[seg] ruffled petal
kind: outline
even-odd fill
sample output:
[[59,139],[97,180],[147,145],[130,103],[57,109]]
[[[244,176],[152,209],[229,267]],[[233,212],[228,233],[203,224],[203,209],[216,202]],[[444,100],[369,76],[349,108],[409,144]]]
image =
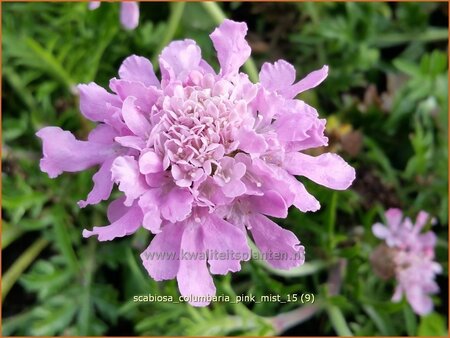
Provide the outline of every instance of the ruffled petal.
[[146,86],[154,86],[159,87],[160,83],[156,76],[151,62],[147,58],[140,56],[135,55],[131,55],[125,59],[119,69],[118,73],[121,79],[131,81],[136,81],[141,83]]
[[209,35],[217,52],[217,56],[221,67],[220,75],[224,76],[234,75],[238,73],[239,69],[249,57],[251,53],[251,49],[245,38],[248,29],[246,23],[239,23],[227,19]]
[[189,190],[184,188],[174,187],[169,191],[165,194],[163,194],[163,202],[160,207],[162,217],[172,222],[182,221],[188,217],[191,212],[192,207],[193,197]]
[[150,132],[151,126],[147,119],[144,116],[138,109],[135,104],[137,99],[133,96],[129,96],[123,103],[122,112],[123,117],[126,124],[133,133],[143,138],[146,138]]
[[264,259],[275,268],[285,269],[289,269],[303,264],[305,258],[304,251],[304,247],[300,245],[300,242],[292,232],[282,228],[263,215],[259,214],[252,214],[248,221],[251,227],[250,230],[257,246],[261,252]]
[[201,60],[201,50],[194,40],[186,39],[184,40],[171,42],[167,47],[163,49],[159,58],[160,67],[163,80],[184,80],[192,70],[198,70]]
[[[206,257],[204,250],[202,234],[200,225],[194,224],[196,225],[189,225],[185,230],[182,237],[181,244],[180,263],[177,278],[179,289],[182,296],[187,297],[212,297],[216,294],[216,289],[214,285],[213,280],[207,268]],[[194,306],[205,306],[209,304],[209,302],[198,299],[194,299],[188,303]]]
[[137,161],[131,156],[120,156],[115,159],[112,165],[111,171],[112,175],[112,179],[119,184],[119,190],[123,192],[126,196],[125,205],[130,206],[134,200],[141,196],[149,187],[146,185],[144,176],[140,174]]
[[283,91],[283,95],[288,98],[293,98],[300,93],[308,90],[314,88],[324,81],[328,75],[328,66],[324,65],[321,69],[314,71],[309,74],[304,78],[289,88]]
[[97,172],[93,177],[94,186],[90,193],[85,201],[81,200],[77,203],[82,209],[88,205],[96,204],[103,200],[107,200],[111,193],[113,186],[113,181],[111,175],[111,169],[112,163],[114,159],[112,158],[105,161]]
[[125,2],[122,2],[121,5],[120,16],[120,20],[122,25],[125,29],[132,30],[136,28],[138,26],[139,22],[139,6],[137,2],[129,1]]
[[344,190],[348,188],[355,178],[355,170],[349,165],[338,155],[330,153],[326,153],[315,157],[297,152],[295,152],[286,154],[284,166],[288,172],[294,175],[299,175],[304,176],[319,184],[335,190]]
[[144,112],[149,113],[156,102],[161,95],[161,90],[160,90],[153,86],[147,87],[143,83],[134,81],[112,78],[109,83],[111,90],[118,94],[119,98],[124,102],[128,97],[132,96],[136,98],[135,104],[139,107],[140,110]]
[[257,153],[264,153],[268,146],[263,136],[257,133],[251,129],[246,129],[242,128],[239,132],[238,136],[238,140],[240,145],[239,148],[243,151],[254,154]]
[[88,119],[95,122],[104,122],[111,117],[113,112],[112,107],[121,107],[121,100],[117,96],[107,92],[105,89],[92,82],[88,84],[81,84],[77,86],[80,97],[80,112]]
[[240,261],[243,260],[247,261],[250,257],[250,249],[247,242],[245,233],[237,227],[211,213],[211,215],[205,219],[202,227],[204,240],[203,241],[205,249],[209,254],[208,260],[210,267],[210,272],[214,274],[226,275],[229,271],[234,272],[241,270]]
[[180,263],[179,257],[181,241],[184,229],[184,227],[180,224],[166,223],[163,228],[162,231],[155,236],[148,247],[140,256],[144,266],[152,278],[157,281],[172,279],[176,277],[177,275]]
[[134,233],[141,225],[143,216],[140,207],[136,205],[131,206],[124,215],[114,222],[107,226],[94,227],[92,231],[87,230],[83,230],[82,236],[86,238],[90,237],[94,235],[98,235],[98,241],[108,241],[118,237],[123,237]]
[[262,65],[261,70],[259,74],[260,84],[266,89],[272,91],[279,91],[281,92],[287,88],[288,88],[294,83],[296,76],[296,71],[294,67],[289,63],[284,60],[279,60],[272,64],[267,62]]
[[111,145],[102,143],[87,141],[82,141],[76,140],[72,133],[65,131],[58,127],[44,127],[35,134],[43,140],[43,157],[40,162],[40,167],[42,171],[47,173],[50,178],[55,178],[63,172],[77,172],[102,163],[114,153]]
[[150,189],[143,194],[140,198],[138,203],[142,210],[144,214],[143,223],[143,227],[149,230],[153,233],[159,233],[162,221],[160,215],[160,206],[161,202],[160,193],[160,189]]

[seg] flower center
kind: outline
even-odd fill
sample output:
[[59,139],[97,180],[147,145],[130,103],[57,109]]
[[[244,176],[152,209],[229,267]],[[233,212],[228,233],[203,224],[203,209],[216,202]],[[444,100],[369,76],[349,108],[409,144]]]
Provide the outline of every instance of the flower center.
[[172,95],[166,95],[152,110],[152,116],[160,116],[159,121],[152,131],[150,138],[156,149],[163,158],[164,169],[169,169],[178,186],[187,187],[204,176],[214,174],[216,168],[220,168],[220,161],[224,156],[233,152],[237,149],[237,142],[235,142],[235,132],[242,122],[242,117],[238,113],[247,108],[240,101],[233,98],[233,84],[226,80],[215,81],[213,76],[209,74],[202,77],[197,73],[187,85],[178,84],[169,89]]

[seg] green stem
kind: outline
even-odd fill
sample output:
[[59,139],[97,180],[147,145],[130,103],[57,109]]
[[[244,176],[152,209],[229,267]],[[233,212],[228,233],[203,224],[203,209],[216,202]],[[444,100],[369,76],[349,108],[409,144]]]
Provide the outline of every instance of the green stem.
[[336,219],[337,207],[337,199],[338,197],[337,192],[333,191],[331,197],[330,205],[328,209],[329,209],[328,220],[328,243],[330,251],[330,252],[333,250],[334,246],[334,235]]
[[179,25],[184,9],[186,2],[175,2],[171,4],[171,11],[168,22],[168,26],[166,30],[165,34],[159,44],[155,51],[152,61],[155,71],[157,70],[159,66],[158,59],[159,55],[163,49],[173,38]]
[[20,228],[16,226],[12,226],[11,224],[4,222],[3,223],[2,235],[1,246],[3,250],[22,235],[24,231]]
[[61,65],[57,59],[36,41],[30,37],[25,37],[25,43],[27,46],[42,63],[42,64],[46,66],[46,70],[57,79],[61,81],[72,94],[73,92],[75,83],[76,83],[66,71],[63,65]]
[[73,271],[79,271],[79,263],[70,239],[68,230],[66,229],[65,214],[64,210],[60,206],[55,208],[54,220],[55,226],[54,224],[55,235],[57,242],[62,253],[66,259],[69,266]]
[[13,264],[3,276],[2,285],[2,300],[4,300],[10,290],[17,280],[21,275],[27,268],[36,258],[45,247],[49,244],[48,240],[44,238],[40,238],[31,245]]
[[[217,3],[208,1],[209,2],[201,2],[204,8],[212,18],[218,25],[220,24],[227,18],[225,14]],[[259,77],[257,68],[253,58],[250,57],[244,65],[244,69],[247,74],[252,82],[258,82]]]
[[407,33],[401,34],[395,33],[382,35],[376,38],[370,45],[381,48],[390,47],[415,41],[415,42],[419,42],[418,41],[427,43],[446,40],[448,39],[448,29],[431,28],[430,29],[420,34],[415,34]]
[[82,304],[79,314],[78,320],[80,331],[80,335],[87,335],[89,332],[90,319],[91,319],[92,302],[90,301],[91,291],[91,287],[94,273],[95,269],[95,254],[97,243],[96,239],[90,239],[87,250],[88,254],[87,255],[88,259],[85,265],[85,272],[83,278],[83,285]]
[[335,305],[331,305],[331,304],[326,307],[326,309],[328,314],[332,325],[334,329],[339,336],[353,336],[353,335],[348,326],[344,316],[341,310]]

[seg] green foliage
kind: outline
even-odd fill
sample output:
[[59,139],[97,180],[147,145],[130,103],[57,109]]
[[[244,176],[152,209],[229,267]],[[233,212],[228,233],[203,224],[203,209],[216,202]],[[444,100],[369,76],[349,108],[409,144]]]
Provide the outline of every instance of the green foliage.
[[[395,283],[375,277],[369,262],[370,255],[378,242],[371,233],[371,225],[381,220],[385,209],[397,205],[414,217],[422,209],[437,217],[439,223],[434,228],[438,236],[437,259],[444,267],[442,287],[447,286],[448,160],[448,110],[447,45],[448,35],[445,3],[292,3],[278,4],[246,3],[204,4],[141,3],[140,26],[131,32],[120,29],[118,4],[105,3],[96,11],[89,11],[86,3],[30,3],[3,3],[2,28],[3,111],[2,150],[2,244],[5,276],[9,271],[8,289],[3,288],[3,335],[268,335],[281,334],[291,326],[293,335],[446,335],[447,311],[436,296],[434,312],[421,318],[415,315],[405,300],[395,304],[390,300]],[[84,139],[93,126],[79,114],[75,86],[79,83],[96,82],[106,87],[124,58],[132,53],[156,60],[164,41],[188,38],[196,40],[202,49],[204,58],[217,70],[215,53],[208,35],[224,13],[230,18],[247,21],[256,64],[281,57],[295,64],[299,77],[325,64],[330,66],[330,77],[319,87],[300,97],[317,107],[320,115],[328,118],[329,150],[340,153],[357,169],[357,179],[350,190],[335,192],[305,181],[305,187],[321,201],[322,209],[315,213],[302,213],[293,208],[286,219],[275,221],[298,235],[307,252],[306,265],[287,271],[277,270],[260,261],[243,262],[241,271],[232,275],[214,276],[217,292],[233,298],[237,295],[262,295],[314,294],[316,300],[311,317],[301,314],[312,304],[269,302],[264,304],[217,302],[206,308],[194,308],[185,303],[157,302],[134,302],[133,296],[150,294],[179,297],[176,281],[156,282],[149,278],[138,257],[152,239],[148,232],[141,230],[127,238],[99,244],[82,238],[81,229],[106,224],[105,203],[79,210],[76,201],[84,199],[91,188],[93,171],[64,175],[52,180],[39,170],[40,144],[35,134],[42,126],[57,125]],[[343,262],[347,265],[338,275],[340,288],[331,282],[336,266]],[[286,23],[287,14],[292,14],[292,21]],[[362,135],[348,142],[348,136]],[[252,72],[251,62],[245,69]]]

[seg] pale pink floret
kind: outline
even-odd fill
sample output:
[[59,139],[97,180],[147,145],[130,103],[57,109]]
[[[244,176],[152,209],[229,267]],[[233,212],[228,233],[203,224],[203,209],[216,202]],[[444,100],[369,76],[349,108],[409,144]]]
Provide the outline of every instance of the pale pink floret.
[[[120,17],[120,21],[123,27],[128,30],[134,30],[138,26],[139,22],[139,14],[140,16],[139,6],[138,2],[132,1],[128,1],[124,2],[121,2]],[[90,1],[88,7],[90,10],[94,10],[100,7],[102,1]]]
[[407,300],[417,314],[422,315],[430,313],[433,308],[433,303],[430,295],[439,292],[439,288],[435,281],[435,275],[442,272],[442,267],[434,261],[434,248],[436,244],[436,235],[431,231],[422,232],[423,227],[429,222],[434,223],[435,219],[430,219],[429,215],[423,211],[419,212],[414,224],[409,217],[403,217],[403,212],[399,209],[393,209],[386,210],[385,217],[387,222],[386,226],[380,223],[373,224],[372,230],[375,236],[386,241],[387,246],[393,249],[393,260],[397,285],[392,300],[398,302],[404,294]]
[[[37,133],[44,143],[44,154],[40,168],[54,178],[64,171],[78,171],[100,164],[100,169],[94,176],[94,187],[87,200],[78,202],[81,207],[108,199],[113,183],[125,195],[112,203],[108,211],[109,226],[83,231],[83,237],[97,235],[99,240],[110,240],[132,234],[141,226],[156,235],[141,257],[150,276],[156,280],[177,279],[181,294],[185,296],[211,296],[216,293],[211,274],[224,274],[240,270],[240,262],[251,258],[246,236],[249,230],[256,244],[273,267],[287,269],[304,264],[304,248],[293,233],[280,227],[267,217],[285,218],[291,204],[304,212],[319,210],[320,204],[293,175],[304,176],[321,185],[340,190],[347,189],[355,177],[355,170],[336,154],[325,154],[315,157],[298,152],[326,145],[328,141],[324,134],[325,122],[311,106],[294,98],[298,93],[316,86],[325,79],[329,70],[326,66],[294,84],[296,76],[293,66],[282,60],[272,64],[264,63],[260,75],[261,83],[254,84],[239,70],[250,55],[250,48],[245,39],[247,24],[226,20],[210,36],[218,55],[220,70],[218,74],[202,58],[200,49],[193,40],[176,41],[169,44],[160,55],[161,82],[157,79],[149,60],[135,55],[128,57],[119,69],[119,77],[110,81],[111,93],[93,83],[79,86],[81,112],[87,118],[99,124],[86,141],[77,141],[70,133],[48,126]],[[209,300],[197,299],[189,302],[197,306],[207,305]],[[221,259],[209,254],[214,251],[228,255]],[[184,258],[186,252],[196,258]],[[157,252],[166,254],[155,259]]]

